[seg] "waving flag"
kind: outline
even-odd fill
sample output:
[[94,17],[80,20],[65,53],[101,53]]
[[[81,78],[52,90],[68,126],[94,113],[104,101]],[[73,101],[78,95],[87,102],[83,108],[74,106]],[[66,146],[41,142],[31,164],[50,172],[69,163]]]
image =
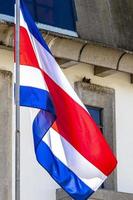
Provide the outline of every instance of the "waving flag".
[[83,200],[88,198],[92,193],[98,189],[100,185],[104,182],[108,175],[112,172],[116,165],[116,160],[113,154],[97,126],[76,94],[66,79],[48,47],[43,39],[23,2],[21,0],[20,17],[21,17],[20,24],[20,101],[20,105],[40,109],[32,124],[33,130],[34,144],[36,157],[41,166],[46,169],[55,181],[73,198],[77,200]]

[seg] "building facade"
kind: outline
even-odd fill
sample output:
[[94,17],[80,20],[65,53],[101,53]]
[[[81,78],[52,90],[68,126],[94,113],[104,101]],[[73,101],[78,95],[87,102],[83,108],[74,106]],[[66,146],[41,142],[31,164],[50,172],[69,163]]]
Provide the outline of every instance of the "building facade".
[[[117,168],[94,195],[91,199],[99,199],[103,200],[107,199],[112,200],[122,199],[129,200],[133,199],[133,150],[132,146],[133,142],[132,127],[133,105],[133,67],[132,42],[133,38],[131,22],[133,18],[132,8],[133,4],[131,0],[127,0],[124,5],[122,0],[115,1],[105,0],[101,1],[91,0],[77,0],[61,1],[57,0],[41,1],[32,1],[26,0],[25,2],[29,8],[45,39],[62,70],[92,116],[103,133],[106,139],[116,155],[118,162]],[[15,74],[14,75],[13,42],[13,1],[8,0],[1,5],[0,10],[0,120],[0,200],[14,200],[15,192],[15,187],[14,183],[15,177],[15,122],[14,93],[13,87]],[[29,124],[30,118],[30,108],[23,108],[21,110],[21,185],[20,189],[21,195],[21,200],[25,200],[30,199],[34,200],[41,199],[52,200],[71,199],[51,178],[37,162],[34,153],[32,134],[32,128]]]

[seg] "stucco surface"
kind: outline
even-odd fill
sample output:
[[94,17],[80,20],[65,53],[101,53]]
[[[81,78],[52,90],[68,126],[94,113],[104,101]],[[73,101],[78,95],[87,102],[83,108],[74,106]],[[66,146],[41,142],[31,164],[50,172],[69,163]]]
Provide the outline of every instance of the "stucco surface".
[[109,46],[130,50],[132,51],[133,47],[133,25],[132,27],[133,19],[133,1],[131,0],[98,0],[75,0],[76,7],[77,13],[77,31],[80,37],[87,40],[108,45]]
[[12,95],[11,97],[12,89],[12,77],[11,72],[5,71],[1,71],[0,69],[0,200],[11,200],[12,198],[12,130],[11,126],[12,118]]

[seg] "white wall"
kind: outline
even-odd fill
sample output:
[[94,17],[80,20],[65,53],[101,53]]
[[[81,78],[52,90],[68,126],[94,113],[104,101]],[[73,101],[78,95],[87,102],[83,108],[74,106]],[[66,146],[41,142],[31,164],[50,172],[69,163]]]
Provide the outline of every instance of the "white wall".
[[[128,74],[117,72],[113,75],[109,76],[105,78],[101,78],[93,75],[93,67],[88,65],[80,64],[64,70],[64,72],[72,85],[76,81],[81,80],[85,75],[87,78],[91,78],[91,82],[97,84],[113,88],[115,89],[116,99],[116,148],[118,161],[117,174],[117,183],[118,191],[133,193],[133,145],[133,130],[132,126],[133,122],[133,86],[130,82],[130,78]],[[26,199],[35,200],[55,200],[55,189],[58,187],[55,183],[37,162],[35,157],[33,145],[32,132],[31,128],[28,122],[30,119],[30,109],[26,108],[22,108],[21,111],[21,200],[28,200]],[[12,71],[13,61],[13,55],[11,51],[4,50],[0,49],[0,68]],[[13,174],[14,172],[14,150],[13,152]],[[14,140],[14,133],[13,135],[13,142]],[[14,175],[13,177],[13,183],[14,181]],[[14,141],[13,146],[14,148]]]
[[130,193],[133,193],[133,84],[130,83],[130,77],[127,73],[117,72],[114,74],[104,78],[98,77],[93,75],[93,67],[84,64],[80,64],[64,70],[64,72],[73,86],[74,81],[82,80],[83,77],[86,76],[86,78],[90,78],[92,83],[98,84],[104,86],[110,87],[115,89],[115,95],[116,117],[116,149],[118,162],[117,171],[117,187],[118,191]]

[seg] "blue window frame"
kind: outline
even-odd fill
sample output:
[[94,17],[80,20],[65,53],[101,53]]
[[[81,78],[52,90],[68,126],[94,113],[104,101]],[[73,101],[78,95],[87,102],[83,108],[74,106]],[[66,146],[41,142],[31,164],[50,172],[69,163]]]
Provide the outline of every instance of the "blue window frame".
[[[65,29],[74,32],[76,31],[76,27],[75,23],[76,19],[75,11],[74,0],[24,0],[32,15],[32,16],[36,22],[50,26],[62,29]],[[0,14],[2,14],[10,16],[14,16],[14,0],[5,0],[7,1],[2,1],[0,8]]]

